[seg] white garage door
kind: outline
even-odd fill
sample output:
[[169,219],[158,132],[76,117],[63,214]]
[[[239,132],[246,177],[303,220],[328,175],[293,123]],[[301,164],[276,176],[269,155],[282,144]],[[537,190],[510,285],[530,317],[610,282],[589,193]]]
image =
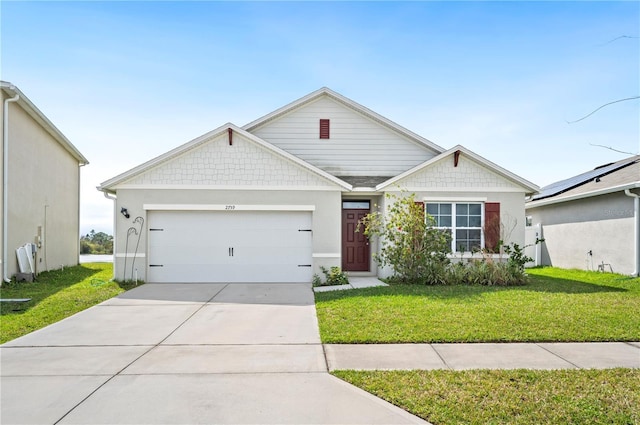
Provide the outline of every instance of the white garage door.
[[147,281],[152,282],[311,282],[312,246],[311,213],[296,211],[148,211],[148,268]]

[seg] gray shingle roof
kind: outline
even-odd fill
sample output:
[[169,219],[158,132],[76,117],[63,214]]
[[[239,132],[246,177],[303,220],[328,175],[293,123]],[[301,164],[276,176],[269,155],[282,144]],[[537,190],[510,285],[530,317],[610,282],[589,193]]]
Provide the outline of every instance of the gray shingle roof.
[[350,184],[355,188],[359,187],[362,188],[375,188],[377,185],[386,181],[394,176],[335,176],[338,178]]

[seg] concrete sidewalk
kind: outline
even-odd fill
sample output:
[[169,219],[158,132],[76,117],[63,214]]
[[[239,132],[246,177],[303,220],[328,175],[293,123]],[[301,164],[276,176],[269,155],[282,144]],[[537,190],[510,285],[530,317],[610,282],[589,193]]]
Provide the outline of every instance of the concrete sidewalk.
[[403,370],[420,369],[424,370],[443,369],[457,370],[474,369],[578,369],[589,368],[600,369],[621,367],[628,368],[640,368],[640,342],[599,342],[589,343],[487,343],[465,344],[328,344],[324,346],[329,370],[349,369],[360,370]]
[[[363,370],[403,370],[420,369],[424,370],[441,369],[459,370],[470,369],[514,369],[518,368],[539,369],[614,368],[619,367],[640,368],[640,342],[589,342],[585,343],[491,343],[451,344],[326,344],[324,347],[329,371],[344,369]],[[381,286],[388,286],[374,276],[349,276],[349,284],[314,288],[314,292],[323,292]]]

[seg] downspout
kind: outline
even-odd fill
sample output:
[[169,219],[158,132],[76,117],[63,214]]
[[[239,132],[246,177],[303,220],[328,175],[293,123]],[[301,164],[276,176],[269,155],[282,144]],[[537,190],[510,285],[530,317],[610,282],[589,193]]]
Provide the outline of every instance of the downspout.
[[3,225],[3,256],[2,260],[3,276],[3,281],[7,283],[11,281],[8,275],[8,257],[7,253],[8,245],[8,183],[9,176],[8,169],[9,162],[8,158],[9,144],[9,103],[19,101],[19,96],[17,93],[13,98],[5,99],[4,103],[3,118],[3,212]]
[[630,189],[625,189],[625,195],[634,198],[634,242],[635,270],[633,274],[635,276],[640,276],[640,195],[631,192]]
[[[112,279],[115,279],[117,275],[116,270],[117,266],[116,253],[116,248],[117,244],[116,242],[117,234],[116,230],[117,210],[117,197],[110,194],[105,190],[103,192],[105,198],[114,201],[113,208],[113,234],[114,232],[113,241],[113,274]],[[99,186],[97,190],[102,190]]]

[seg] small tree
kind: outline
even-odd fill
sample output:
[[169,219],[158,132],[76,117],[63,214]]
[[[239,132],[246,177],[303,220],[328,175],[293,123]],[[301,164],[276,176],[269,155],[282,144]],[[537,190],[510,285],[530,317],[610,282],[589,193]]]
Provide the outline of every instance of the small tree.
[[403,283],[422,283],[429,284],[444,283],[445,279],[446,266],[448,262],[447,254],[450,250],[450,236],[448,232],[435,228],[435,222],[433,218],[425,213],[424,204],[415,201],[415,195],[403,191],[400,196],[386,194],[390,205],[385,215],[378,212],[370,213],[362,219],[358,226],[357,231],[362,231],[368,237],[378,237],[381,244],[380,252],[374,255],[374,260],[381,266],[390,265],[394,272],[394,278]]

